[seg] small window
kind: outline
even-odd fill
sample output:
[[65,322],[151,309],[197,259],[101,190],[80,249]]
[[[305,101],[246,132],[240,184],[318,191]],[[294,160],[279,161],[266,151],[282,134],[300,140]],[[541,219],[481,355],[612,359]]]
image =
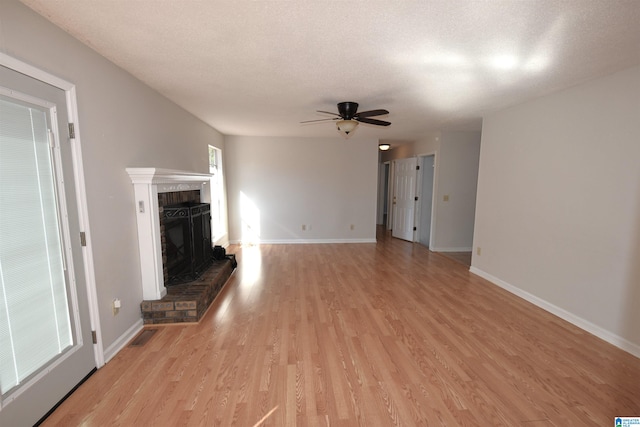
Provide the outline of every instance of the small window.
[[209,172],[212,176],[211,181],[211,218],[212,240],[214,243],[226,234],[226,222],[223,173],[222,166],[222,151],[215,147],[209,145]]

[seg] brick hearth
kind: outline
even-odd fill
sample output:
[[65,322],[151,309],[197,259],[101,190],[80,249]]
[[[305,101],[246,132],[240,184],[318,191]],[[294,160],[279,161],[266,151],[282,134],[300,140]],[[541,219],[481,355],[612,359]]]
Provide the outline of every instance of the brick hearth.
[[160,324],[194,322],[199,321],[233,272],[236,258],[230,254],[231,259],[227,259],[213,262],[212,266],[197,280],[187,283],[167,287],[167,295],[160,300],[144,301],[141,304],[144,324]]

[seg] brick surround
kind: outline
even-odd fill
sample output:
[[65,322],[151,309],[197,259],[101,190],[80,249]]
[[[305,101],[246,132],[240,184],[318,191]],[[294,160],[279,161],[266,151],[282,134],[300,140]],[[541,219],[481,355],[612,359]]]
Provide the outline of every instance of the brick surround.
[[144,324],[161,324],[195,322],[199,321],[231,275],[235,267],[235,258],[232,254],[229,259],[214,261],[212,266],[197,280],[184,284],[167,287],[167,294],[161,300],[145,301],[141,302],[141,308]]
[[[159,300],[144,300],[141,304],[141,308],[144,324],[164,324],[198,322],[221,290],[235,268],[235,257],[231,254],[229,259],[215,261],[198,279],[184,284],[167,286],[167,294]],[[164,206],[188,202],[201,202],[200,190],[187,190],[158,193],[158,206],[164,282],[168,282],[168,276],[165,235],[164,228]]]

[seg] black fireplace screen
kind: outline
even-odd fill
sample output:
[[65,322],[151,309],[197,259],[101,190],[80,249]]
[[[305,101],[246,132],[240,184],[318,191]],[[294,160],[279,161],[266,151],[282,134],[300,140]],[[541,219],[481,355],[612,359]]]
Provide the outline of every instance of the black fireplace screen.
[[166,265],[168,272],[168,281],[165,285],[174,285],[195,280],[206,270],[213,260],[213,252],[211,243],[210,212],[210,204],[188,202],[175,205],[164,206],[164,222],[166,253]]

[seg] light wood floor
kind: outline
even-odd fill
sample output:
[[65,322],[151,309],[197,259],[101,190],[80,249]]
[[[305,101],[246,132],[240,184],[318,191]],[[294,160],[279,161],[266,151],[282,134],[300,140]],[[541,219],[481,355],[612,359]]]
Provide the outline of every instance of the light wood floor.
[[464,265],[430,252],[420,245],[393,239],[384,234],[378,244],[272,245],[234,249],[241,264],[199,325],[161,327],[144,347],[127,347],[88,380],[46,420],[44,426],[175,426],[179,425],[352,426],[613,426],[614,415],[640,416],[640,360],[604,342],[469,273]]
[[459,262],[468,267],[470,267],[471,266],[472,254],[471,252],[438,252],[439,254],[458,262]]

